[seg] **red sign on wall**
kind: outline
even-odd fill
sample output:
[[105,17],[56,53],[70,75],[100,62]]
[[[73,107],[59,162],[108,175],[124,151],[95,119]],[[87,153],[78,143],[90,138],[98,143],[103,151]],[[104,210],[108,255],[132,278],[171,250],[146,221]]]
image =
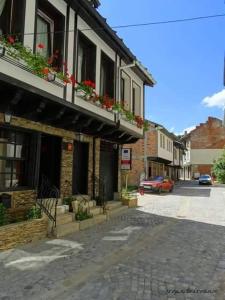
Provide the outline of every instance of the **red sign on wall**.
[[123,148],[122,150],[121,167],[122,170],[131,170],[132,162],[132,149],[128,148]]

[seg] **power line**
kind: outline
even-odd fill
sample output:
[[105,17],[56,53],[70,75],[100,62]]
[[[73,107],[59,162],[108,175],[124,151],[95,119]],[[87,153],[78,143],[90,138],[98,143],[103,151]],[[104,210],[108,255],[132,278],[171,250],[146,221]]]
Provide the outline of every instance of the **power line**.
[[[113,29],[119,29],[137,27],[152,26],[159,25],[177,23],[191,22],[198,21],[208,19],[213,19],[218,18],[225,17],[225,14],[218,14],[214,15],[200,16],[196,17],[188,18],[169,20],[159,21],[142,23],[138,23],[123,25],[121,25],[109,26]],[[63,31],[46,32],[42,32],[34,33],[36,32],[24,33],[16,33],[16,35],[25,35],[44,34],[50,33],[53,34],[57,34],[69,32],[74,32],[74,30],[61,30]],[[90,28],[80,29],[80,31],[96,31],[105,30],[105,28],[103,27],[96,27],[94,28]],[[10,35],[9,33],[7,34],[3,34],[3,36],[7,36]]]

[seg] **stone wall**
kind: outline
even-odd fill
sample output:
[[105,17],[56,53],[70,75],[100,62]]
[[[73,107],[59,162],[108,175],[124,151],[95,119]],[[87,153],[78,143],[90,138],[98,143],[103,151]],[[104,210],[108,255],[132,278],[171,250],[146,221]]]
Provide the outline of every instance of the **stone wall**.
[[191,149],[223,149],[225,145],[225,127],[223,126],[222,125],[222,121],[216,118],[211,117],[210,116],[206,122],[199,125],[190,133]]
[[[62,138],[62,142],[69,143],[73,143],[74,140],[80,140],[80,142],[84,142],[89,143],[89,163],[88,170],[89,168],[88,181],[88,193],[91,197],[93,193],[92,179],[93,167],[93,137],[85,135],[78,136],[75,132],[69,131],[63,129],[57,128],[40,123],[17,117],[13,116],[11,122],[11,126],[19,127],[40,132],[47,134],[54,135]],[[61,197],[69,196],[72,195],[73,169],[73,159],[74,151],[68,151],[62,148],[61,160],[60,189],[61,193]],[[26,190],[22,191],[9,192],[13,198],[13,207],[15,208],[25,206],[29,207],[33,205],[36,197],[35,191],[27,191]],[[100,138],[96,138],[95,163],[95,174],[98,179],[100,176]],[[119,173],[118,186],[120,191],[121,181],[121,176],[120,165],[119,168]],[[0,123],[5,121],[2,113],[0,113]],[[96,182],[96,189],[95,193],[98,197],[98,188],[99,190],[98,182]]]
[[0,227],[0,250],[4,250],[13,248],[19,245],[32,242],[38,240],[45,238],[47,235],[47,219],[39,219],[35,220],[32,220],[19,223],[12,224]]
[[26,207],[28,208],[32,207],[35,203],[36,197],[36,191],[34,190],[23,190],[19,191],[5,192],[0,193],[0,195],[3,194],[7,194],[11,195],[12,199],[11,204],[12,208],[22,208]]
[[[61,163],[61,168],[60,185],[60,189],[62,199],[64,197],[71,196],[72,194],[72,188],[73,168],[73,151],[69,151],[64,149],[62,150]],[[72,143],[73,145],[73,140],[64,138],[63,141],[63,142],[68,143]]]

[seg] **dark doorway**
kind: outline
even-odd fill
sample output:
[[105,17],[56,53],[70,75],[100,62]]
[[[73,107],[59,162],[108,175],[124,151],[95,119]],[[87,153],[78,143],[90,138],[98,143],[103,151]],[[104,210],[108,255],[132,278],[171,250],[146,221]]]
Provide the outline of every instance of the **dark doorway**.
[[[49,135],[43,134],[41,137],[41,142],[40,161],[39,182],[39,187],[42,183],[44,177],[45,178],[49,185],[54,186],[59,189],[60,185],[60,172],[61,158],[62,140],[61,138]],[[45,195],[46,198],[49,195]]]
[[118,192],[118,149],[117,144],[108,143],[108,142],[103,141],[101,142],[100,151],[100,177],[101,181],[104,181],[105,185],[105,201],[109,201],[114,199],[114,192]]
[[74,145],[74,149],[73,170],[73,194],[88,194],[88,171],[89,151],[89,143],[80,142],[75,140]]

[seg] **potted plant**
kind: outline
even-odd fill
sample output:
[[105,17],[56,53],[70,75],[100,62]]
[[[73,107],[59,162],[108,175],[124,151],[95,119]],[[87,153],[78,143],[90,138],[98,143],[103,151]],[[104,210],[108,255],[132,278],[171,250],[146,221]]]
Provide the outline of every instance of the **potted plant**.
[[125,205],[129,207],[129,208],[133,208],[137,207],[138,203],[137,197],[137,193],[135,192],[129,191],[126,189],[124,189],[121,194],[122,198],[121,200],[124,206]]
[[72,204],[73,200],[74,200],[72,196],[67,196],[69,197],[65,197],[63,200],[63,204],[66,205],[70,206],[69,207],[69,212],[73,212],[73,208]]

